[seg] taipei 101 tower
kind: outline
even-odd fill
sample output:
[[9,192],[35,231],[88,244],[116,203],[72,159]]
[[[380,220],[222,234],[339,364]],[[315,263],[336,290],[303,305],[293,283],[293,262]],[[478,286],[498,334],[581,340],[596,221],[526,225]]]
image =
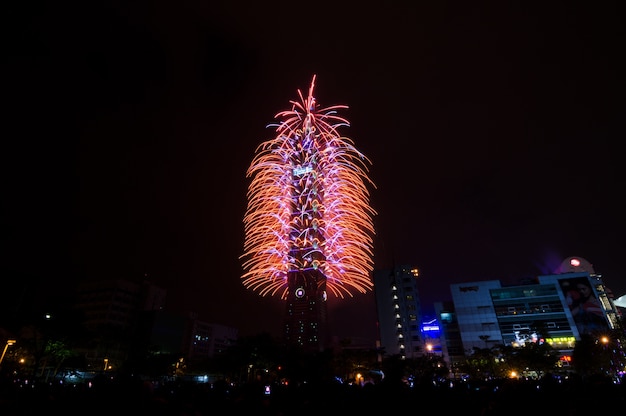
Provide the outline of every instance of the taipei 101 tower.
[[314,97],[315,75],[305,98],[298,89],[300,101],[291,101],[292,108],[275,116],[278,122],[269,126],[276,128],[274,138],[259,145],[246,175],[250,180],[248,188],[248,206],[243,220],[245,232],[242,281],[244,286],[262,296],[275,296],[287,302],[284,321],[285,339],[288,345],[301,347],[304,351],[320,351],[328,347],[327,296],[343,298],[372,290],[373,255],[372,251],[374,230],[372,217],[377,214],[369,205],[370,196],[368,186],[375,187],[367,175],[370,161],[353,146],[353,141],[340,135],[339,129],[349,126],[349,122],[336,113],[347,106],[320,107]]

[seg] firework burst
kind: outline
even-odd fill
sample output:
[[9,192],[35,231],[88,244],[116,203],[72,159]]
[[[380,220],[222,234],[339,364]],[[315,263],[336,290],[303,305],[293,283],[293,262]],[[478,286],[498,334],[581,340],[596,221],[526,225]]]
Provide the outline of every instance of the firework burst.
[[287,297],[289,273],[316,270],[325,275],[327,291],[337,297],[353,296],[354,291],[364,293],[373,288],[371,273],[373,269],[372,239],[374,234],[373,217],[376,213],[369,205],[370,194],[367,185],[375,186],[367,175],[371,161],[355,148],[353,141],[340,135],[338,129],[349,126],[349,122],[336,112],[349,107],[341,105],[323,108],[318,105],[313,95],[315,79],[313,75],[307,98],[298,90],[300,101],[290,101],[293,109],[279,113],[274,117],[279,121],[267,127],[276,127],[276,137],[260,144],[246,173],[250,181],[247,194],[248,206],[243,220],[245,233],[242,281],[245,287],[263,295],[278,296],[283,299]]

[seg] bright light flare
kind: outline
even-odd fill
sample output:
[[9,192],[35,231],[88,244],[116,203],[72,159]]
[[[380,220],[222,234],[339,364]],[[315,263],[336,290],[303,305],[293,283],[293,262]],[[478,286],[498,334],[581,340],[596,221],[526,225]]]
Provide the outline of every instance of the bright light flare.
[[377,214],[369,205],[370,195],[368,185],[376,187],[367,175],[371,161],[355,148],[352,140],[339,134],[338,128],[350,126],[347,120],[337,115],[337,111],[348,106],[319,107],[313,95],[315,80],[314,75],[307,98],[298,90],[300,101],[290,101],[293,109],[276,114],[276,137],[260,144],[246,174],[250,181],[247,194],[248,206],[243,220],[245,233],[242,281],[245,287],[263,295],[278,296],[285,300],[288,288],[287,274],[294,271],[319,270],[325,275],[327,291],[337,297],[353,296],[353,291],[364,293],[373,288],[371,277],[373,266],[373,216]]

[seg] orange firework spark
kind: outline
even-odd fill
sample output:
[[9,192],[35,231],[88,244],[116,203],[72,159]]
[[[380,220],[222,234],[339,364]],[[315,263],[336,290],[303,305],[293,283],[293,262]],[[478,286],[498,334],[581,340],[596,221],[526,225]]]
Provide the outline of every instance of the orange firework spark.
[[319,107],[313,95],[315,80],[314,75],[307,98],[298,90],[300,102],[290,101],[293,109],[276,114],[276,137],[259,145],[254,158],[247,172],[247,177],[252,179],[247,190],[248,206],[244,217],[245,235],[242,279],[244,286],[264,296],[269,295],[285,298],[288,290],[287,275],[293,271],[319,270],[326,278],[326,289],[337,297],[352,296],[353,291],[364,293],[373,288],[370,274],[373,269],[372,238],[374,234],[373,217],[376,213],[369,205],[370,195],[366,184],[376,187],[367,175],[370,160],[355,148],[352,140],[338,134],[338,127],[350,126],[347,120],[337,115],[337,111],[348,106]]

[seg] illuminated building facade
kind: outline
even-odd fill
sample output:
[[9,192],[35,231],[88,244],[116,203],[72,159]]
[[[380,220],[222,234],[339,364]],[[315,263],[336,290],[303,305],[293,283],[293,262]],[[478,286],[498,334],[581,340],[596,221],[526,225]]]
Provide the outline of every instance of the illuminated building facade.
[[376,213],[369,205],[369,191],[367,185],[372,185],[367,176],[368,159],[353,146],[351,140],[340,135],[338,130],[350,124],[336,113],[346,106],[319,107],[313,95],[314,76],[306,99],[299,90],[300,101],[291,101],[292,109],[277,114],[276,137],[260,145],[247,173],[251,180],[248,190],[248,206],[244,217],[245,233],[242,284],[262,296],[275,296],[286,301],[285,336],[288,344],[300,346],[307,350],[321,350],[327,347],[327,295],[343,298],[357,292],[365,293],[373,288],[371,273],[373,269],[372,251],[374,230],[372,217]]
[[421,328],[422,315],[417,284],[418,272],[417,267],[401,266],[390,270],[378,270],[374,272],[374,281],[378,319],[380,346],[388,356],[398,355],[402,358],[415,358],[426,354],[426,347]]
[[442,323],[444,344],[452,345],[455,339],[461,339],[465,355],[450,352],[446,359],[453,367],[456,360],[461,361],[476,348],[490,348],[499,345],[521,346],[529,342],[547,342],[564,357],[571,356],[576,342],[586,333],[596,335],[617,328],[619,316],[610,292],[588,262],[578,257],[571,257],[564,260],[556,274],[539,276],[531,283],[504,287],[496,280],[451,284],[452,308],[438,310],[438,318]]
[[327,318],[326,277],[318,270],[305,273],[292,272],[289,276],[289,290],[287,296],[287,304],[284,325],[285,340],[288,344],[301,346],[306,350],[322,350],[328,346],[329,338]]
[[451,370],[453,378],[455,374],[455,368],[452,364],[457,363],[461,363],[465,361],[466,357],[455,310],[453,302],[447,301],[445,302],[435,302],[434,305],[435,316],[439,324],[440,331],[439,336],[439,347],[441,351],[441,356]]

